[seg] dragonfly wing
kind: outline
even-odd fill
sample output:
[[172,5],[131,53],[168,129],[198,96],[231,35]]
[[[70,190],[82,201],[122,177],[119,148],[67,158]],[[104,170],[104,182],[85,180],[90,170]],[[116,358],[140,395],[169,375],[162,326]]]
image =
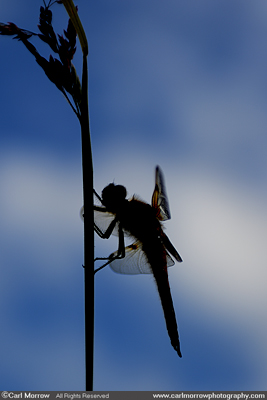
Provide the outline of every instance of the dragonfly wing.
[[166,256],[167,263],[167,267],[170,267],[174,265],[175,263],[171,256],[167,253]]
[[[115,216],[113,213],[108,212],[101,202],[101,198],[99,197],[95,191],[94,192],[94,227],[95,231],[99,234],[104,234],[111,223],[114,220]],[[83,221],[84,221],[84,206],[82,206],[80,210],[80,216]],[[112,234],[118,236],[118,224],[116,224]]]
[[[97,207],[97,211],[95,208],[94,213],[94,219],[95,231],[97,231],[103,234],[104,234],[113,220],[114,220],[115,216],[114,214],[109,212],[103,207],[102,211],[101,207]],[[114,235],[118,236],[118,223],[117,223],[112,233]]]
[[[132,244],[126,247],[125,248],[125,257],[116,259],[109,264],[112,270],[117,273],[126,274],[151,274],[152,270],[144,252],[143,251],[140,242],[137,241]],[[108,257],[113,258],[117,256],[117,250]]]
[[157,166],[156,169],[155,184],[155,188],[152,197],[152,207],[156,209],[157,213],[158,219],[162,221],[170,219],[171,217],[169,205],[166,191],[165,186],[164,177],[162,172],[159,166]]
[[[100,196],[96,193],[98,192],[94,191],[94,225],[95,231],[101,234],[104,234],[113,220],[114,220],[115,216],[113,213],[107,211],[105,207],[103,205]],[[116,224],[114,229],[112,233],[113,234],[118,236],[118,224]]]
[[[113,261],[109,264],[111,269],[116,273],[133,275],[136,274],[151,274],[152,270],[150,265],[144,252],[142,249],[140,242],[137,241],[132,244],[126,247],[125,248],[125,258],[118,258]],[[167,252],[166,256],[167,262],[167,267],[172,267],[175,263],[169,254]],[[110,259],[116,257],[118,252],[116,251],[109,256]]]
[[84,222],[84,206],[82,206],[80,210],[80,217]]
[[162,231],[161,236],[162,240],[164,245],[167,250],[178,262],[182,262],[182,258],[181,257],[170,241],[167,235],[163,232]]

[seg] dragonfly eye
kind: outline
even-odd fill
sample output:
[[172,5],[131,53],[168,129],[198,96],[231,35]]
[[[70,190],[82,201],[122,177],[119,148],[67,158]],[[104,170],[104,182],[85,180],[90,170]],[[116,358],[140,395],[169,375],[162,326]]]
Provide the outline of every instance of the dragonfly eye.
[[115,211],[125,199],[127,194],[126,188],[124,186],[120,185],[115,185],[111,183],[103,189],[102,194],[102,202],[104,206],[108,209],[112,211]]

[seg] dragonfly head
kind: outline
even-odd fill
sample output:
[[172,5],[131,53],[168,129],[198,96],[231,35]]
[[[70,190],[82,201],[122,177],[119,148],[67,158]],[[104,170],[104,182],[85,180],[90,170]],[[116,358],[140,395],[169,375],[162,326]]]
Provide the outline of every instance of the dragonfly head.
[[117,212],[125,200],[126,198],[127,192],[125,187],[121,185],[116,185],[112,183],[111,183],[103,189],[102,194],[102,203],[107,209],[108,210],[112,212]]

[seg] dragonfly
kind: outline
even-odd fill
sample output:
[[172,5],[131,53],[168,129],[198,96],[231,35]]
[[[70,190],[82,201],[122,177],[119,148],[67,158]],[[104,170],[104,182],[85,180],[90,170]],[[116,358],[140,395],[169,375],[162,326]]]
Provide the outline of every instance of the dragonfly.
[[[121,185],[110,184],[103,189],[101,198],[95,190],[94,193],[100,205],[94,205],[94,228],[96,233],[103,239],[108,239],[112,233],[118,235],[118,250],[109,255],[109,257],[99,257],[94,260],[107,260],[104,264],[95,270],[96,272],[108,265],[110,266],[113,271],[122,274],[153,274],[154,276],[160,298],[165,319],[167,331],[172,345],[179,357],[182,357],[177,323],[169,284],[167,268],[175,264],[173,257],[179,264],[183,260],[163,230],[162,222],[171,218],[170,210],[166,192],[164,179],[162,171],[158,165],[155,170],[155,186],[152,197],[151,205],[144,202],[135,195],[130,199],[126,199],[127,193],[126,188]],[[125,246],[125,236],[129,237],[133,240],[132,244]]]

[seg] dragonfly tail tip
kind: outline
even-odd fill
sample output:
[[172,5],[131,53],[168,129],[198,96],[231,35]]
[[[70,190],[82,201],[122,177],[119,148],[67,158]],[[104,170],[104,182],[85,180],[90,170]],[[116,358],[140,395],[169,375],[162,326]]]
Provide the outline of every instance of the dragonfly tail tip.
[[178,344],[177,346],[173,346],[177,353],[180,358],[182,358],[181,349],[180,351],[180,347]]

